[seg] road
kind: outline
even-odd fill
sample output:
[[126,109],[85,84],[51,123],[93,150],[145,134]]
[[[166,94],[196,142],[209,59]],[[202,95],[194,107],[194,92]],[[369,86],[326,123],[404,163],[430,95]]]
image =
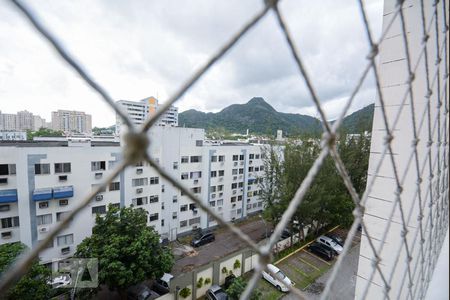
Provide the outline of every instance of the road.
[[[195,268],[203,265],[232,253],[238,250],[247,247],[245,243],[236,237],[233,233],[228,230],[224,230],[216,234],[215,241],[209,244],[196,248],[196,255],[190,256],[186,256],[176,261],[175,265],[172,270],[172,274],[176,276],[182,273],[191,271]],[[263,222],[258,219],[241,225],[237,224],[237,226],[253,240],[258,243],[265,236],[265,226]]]

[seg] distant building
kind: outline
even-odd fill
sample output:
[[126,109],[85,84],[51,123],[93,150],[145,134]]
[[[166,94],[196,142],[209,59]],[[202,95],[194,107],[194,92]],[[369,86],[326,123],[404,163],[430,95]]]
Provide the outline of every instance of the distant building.
[[40,129],[42,127],[47,128],[46,123],[45,119],[44,119],[39,116],[25,110],[24,111],[20,111],[15,114],[4,114],[0,112],[0,131],[24,131],[31,130],[35,131]]
[[283,134],[282,130],[277,130],[276,140],[278,141],[282,141],[283,139]]
[[91,134],[92,130],[92,120],[91,115],[79,111],[59,110],[52,113],[52,117],[51,126],[53,130],[62,131],[65,133],[76,133]]
[[[155,114],[160,107],[158,100],[154,97],[149,97],[139,101],[135,101],[121,100],[116,102],[129,117],[134,125],[139,126],[143,124],[145,120]],[[178,108],[172,105],[161,117],[157,123],[157,125],[162,126],[178,126]],[[116,134],[120,134],[120,129],[123,124],[123,121],[119,115],[116,115]]]
[[27,140],[27,136],[26,132],[20,131],[0,131],[0,141],[23,141]]

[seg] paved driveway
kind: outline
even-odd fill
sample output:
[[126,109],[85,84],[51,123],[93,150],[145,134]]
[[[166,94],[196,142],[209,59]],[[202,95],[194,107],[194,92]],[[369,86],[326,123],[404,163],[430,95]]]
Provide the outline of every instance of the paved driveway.
[[[176,261],[171,273],[176,276],[182,273],[191,271],[195,268],[203,265],[239,250],[247,247],[248,246],[228,230],[223,230],[216,234],[215,241],[209,244],[196,248],[192,256],[186,256]],[[240,229],[256,242],[258,242],[264,238],[265,232],[265,225],[261,220],[257,219],[239,226]]]

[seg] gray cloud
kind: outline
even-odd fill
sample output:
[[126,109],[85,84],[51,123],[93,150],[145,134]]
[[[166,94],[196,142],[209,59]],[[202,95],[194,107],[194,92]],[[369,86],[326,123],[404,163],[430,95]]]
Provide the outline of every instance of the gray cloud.
[[[162,102],[172,93],[255,13],[262,7],[262,1],[137,1],[76,1],[66,2],[54,0],[28,2],[66,47],[109,92],[116,99],[138,100],[151,95],[158,96]],[[181,110],[193,108],[201,110],[217,111],[232,103],[243,103],[255,96],[262,96],[278,110],[286,112],[315,114],[309,93],[295,64],[274,16],[271,12],[254,28],[185,95],[178,104]],[[49,118],[51,110],[62,108],[83,110],[92,114],[94,125],[108,125],[114,123],[114,114],[78,77],[75,73],[65,66],[52,50],[8,3],[0,2],[0,43],[4,45],[0,49],[0,111],[9,112],[26,109]],[[363,26],[356,2],[286,0],[281,2],[281,9],[315,88],[330,118],[337,115],[344,100],[355,84],[363,69],[368,48]],[[382,1],[374,0],[366,3],[373,32],[378,36],[381,28]],[[373,85],[369,77],[352,109],[359,108],[374,100]]]

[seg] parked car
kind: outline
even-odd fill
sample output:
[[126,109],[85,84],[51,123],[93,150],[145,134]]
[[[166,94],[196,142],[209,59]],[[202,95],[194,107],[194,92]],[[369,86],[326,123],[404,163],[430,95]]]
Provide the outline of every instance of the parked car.
[[343,238],[336,234],[332,233],[328,233],[326,234],[325,235],[325,236],[330,238],[340,245],[342,247],[343,247],[345,240]]
[[[293,286],[294,284],[280,269],[275,266],[271,264],[267,264],[267,270],[262,272],[262,274],[263,278],[276,287],[279,291],[288,292],[289,290],[288,286]],[[275,277],[268,272],[269,271],[276,275]]]
[[220,286],[216,285],[212,285],[207,291],[206,294],[206,299],[213,300],[228,300],[228,296],[227,294]]
[[313,253],[329,261],[333,259],[335,255],[334,250],[331,248],[323,244],[316,242],[314,242],[308,246],[308,250]]
[[340,245],[330,238],[323,235],[317,239],[317,243],[318,242],[327,246],[331,248],[335,251],[336,254],[340,254],[341,253],[343,249],[341,245]]
[[157,298],[161,296],[160,295],[154,291],[150,289],[147,285],[143,284],[139,284],[131,287],[127,290],[127,299],[132,300],[152,300]]
[[161,295],[166,294],[170,292],[170,282],[173,277],[174,277],[172,274],[164,273],[162,277],[158,279],[157,278],[153,284],[152,289]]
[[194,247],[198,247],[205,244],[212,242],[215,240],[215,236],[214,233],[209,232],[211,233],[206,233],[199,237],[200,238],[194,239],[192,240],[191,245]]
[[59,276],[57,276],[55,277],[50,280],[47,281],[47,285],[48,284],[52,286],[52,288],[57,288],[64,287],[70,285],[72,281],[71,278],[70,274],[63,274]]

